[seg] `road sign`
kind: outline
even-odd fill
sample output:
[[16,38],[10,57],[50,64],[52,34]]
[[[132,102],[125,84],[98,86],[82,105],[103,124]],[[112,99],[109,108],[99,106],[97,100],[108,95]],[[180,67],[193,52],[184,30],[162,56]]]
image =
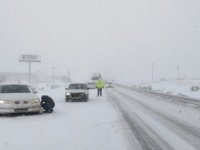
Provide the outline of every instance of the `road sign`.
[[19,56],[19,61],[30,62],[41,62],[41,56],[39,55],[25,54]]
[[41,62],[41,56],[39,55],[28,54],[24,54],[19,56],[19,61],[22,62],[28,62],[29,64],[29,78],[28,76],[29,80],[29,84],[31,81],[31,63],[34,62]]

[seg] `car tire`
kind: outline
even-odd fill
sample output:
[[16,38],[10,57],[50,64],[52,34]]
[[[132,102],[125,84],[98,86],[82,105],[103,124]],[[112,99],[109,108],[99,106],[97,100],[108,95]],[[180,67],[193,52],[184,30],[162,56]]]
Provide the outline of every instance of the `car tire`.
[[69,98],[65,98],[65,101],[68,102],[71,100]]
[[85,99],[85,102],[89,101],[88,100],[88,95]]

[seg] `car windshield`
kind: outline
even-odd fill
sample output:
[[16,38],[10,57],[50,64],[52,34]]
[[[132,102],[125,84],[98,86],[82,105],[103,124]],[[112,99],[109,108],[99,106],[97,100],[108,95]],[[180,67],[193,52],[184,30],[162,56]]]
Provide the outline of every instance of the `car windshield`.
[[4,85],[0,86],[0,93],[30,93],[31,92],[27,85]]
[[87,85],[85,84],[70,84],[69,87],[69,89],[87,89]]
[[94,76],[96,77],[92,77],[92,80],[98,80],[99,78],[99,76]]
[[88,83],[88,85],[94,85],[96,83]]

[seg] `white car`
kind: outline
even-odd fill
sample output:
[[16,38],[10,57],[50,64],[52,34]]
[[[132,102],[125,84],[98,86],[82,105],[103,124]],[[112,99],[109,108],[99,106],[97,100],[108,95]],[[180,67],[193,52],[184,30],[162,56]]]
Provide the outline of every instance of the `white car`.
[[88,83],[88,88],[91,89],[96,89],[96,83],[94,82],[88,82],[87,85]]
[[33,112],[37,112],[39,113],[42,109],[40,105],[40,100],[30,86],[26,84],[0,84],[0,114],[13,113],[24,113]]
[[113,86],[111,82],[107,82],[106,84],[106,88],[113,88]]

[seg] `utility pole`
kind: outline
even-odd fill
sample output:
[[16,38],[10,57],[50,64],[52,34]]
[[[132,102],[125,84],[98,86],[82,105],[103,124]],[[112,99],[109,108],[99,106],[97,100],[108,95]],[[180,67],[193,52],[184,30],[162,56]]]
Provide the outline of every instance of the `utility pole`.
[[181,66],[177,65],[177,81],[180,77],[180,67]]
[[151,65],[152,69],[152,84],[154,81],[154,63],[153,62],[151,63],[152,67]]
[[69,68],[68,71],[68,81],[71,82],[71,73]]
[[55,67],[52,67],[52,72],[53,84],[55,84]]
[[31,61],[29,61],[29,69],[28,82],[31,83]]

